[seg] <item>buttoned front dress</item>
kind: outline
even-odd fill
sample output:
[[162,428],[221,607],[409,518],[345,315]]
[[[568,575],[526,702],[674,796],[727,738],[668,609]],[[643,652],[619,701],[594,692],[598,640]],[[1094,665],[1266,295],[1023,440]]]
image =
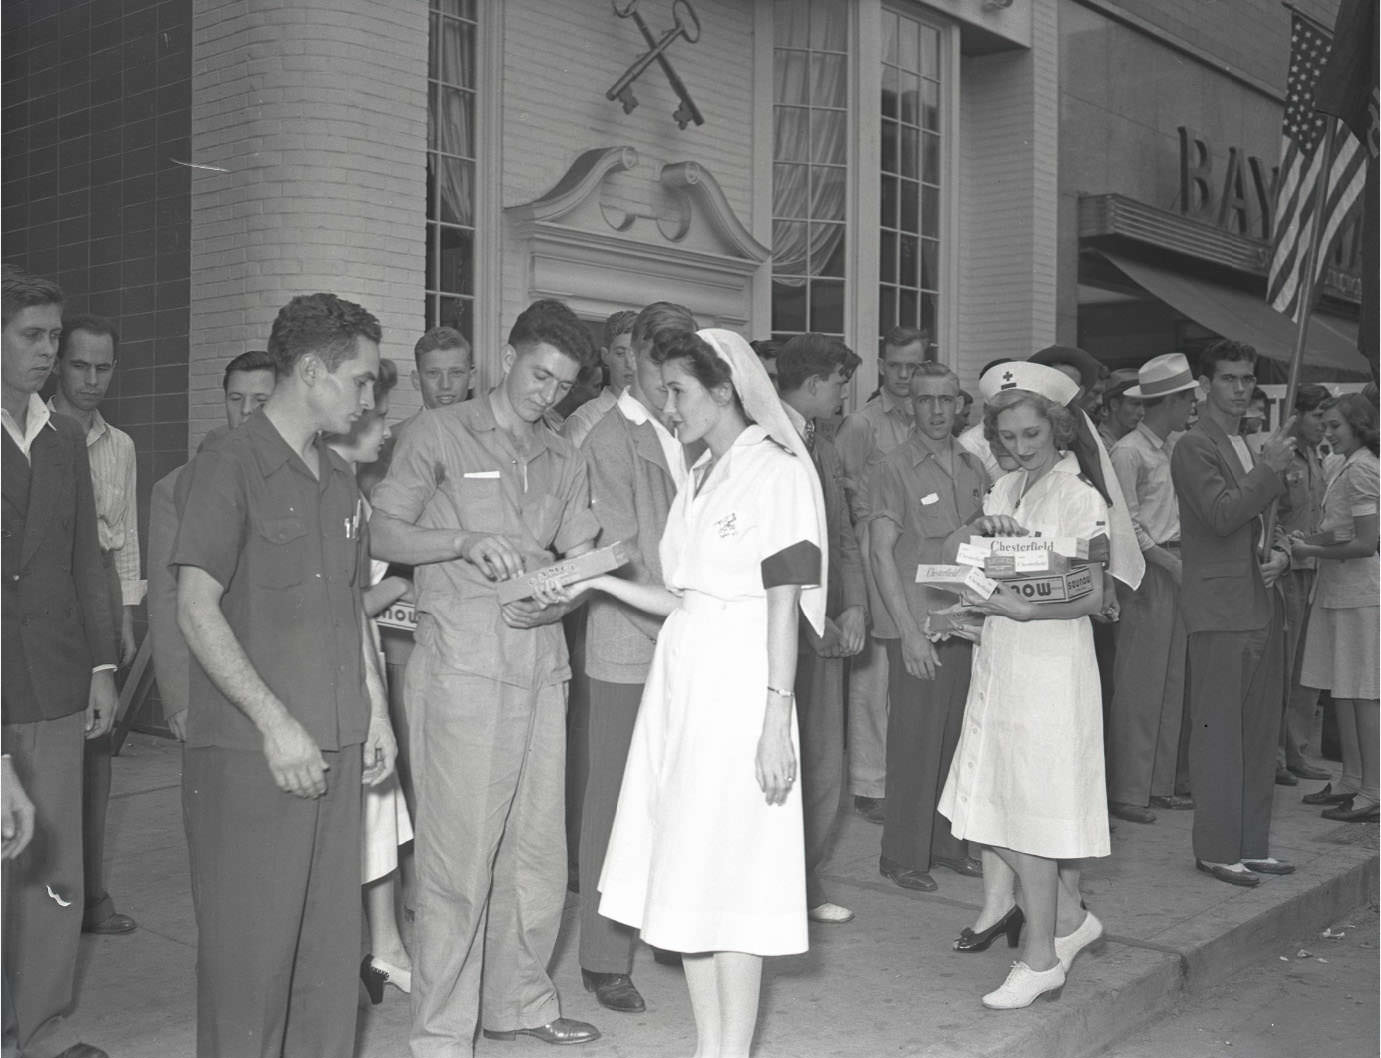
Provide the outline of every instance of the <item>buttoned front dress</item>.
[[[938,809],[951,820],[954,837],[1045,857],[1064,859],[1104,856],[1109,854],[1100,683],[1089,619],[1016,621],[1005,617],[988,616],[974,658],[963,728]],[[1023,496],[1027,474],[1018,470],[999,479],[983,502],[985,515],[1010,515],[1031,532],[1045,536],[1090,537],[1107,532],[1107,506],[1095,489],[1080,478],[1076,457],[1067,453]]]
[[[794,783],[784,805],[768,805],[756,779],[755,765],[768,688],[766,582],[817,584],[820,546],[812,495],[812,467],[778,446],[757,426],[749,426],[699,486],[682,488],[671,508],[659,552],[667,586],[683,600],[662,626],[638,715],[600,885],[600,914],[640,929],[645,942],[676,952],[739,951],[762,955],[796,954],[808,949],[800,782]],[[790,559],[814,550],[816,569],[812,573]],[[793,719],[792,744],[799,745]]]

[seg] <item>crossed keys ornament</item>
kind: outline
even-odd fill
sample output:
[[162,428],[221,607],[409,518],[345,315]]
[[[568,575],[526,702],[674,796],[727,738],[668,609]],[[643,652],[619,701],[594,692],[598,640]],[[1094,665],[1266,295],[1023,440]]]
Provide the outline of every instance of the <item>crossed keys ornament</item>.
[[672,5],[673,25],[659,40],[655,38],[637,9],[639,0],[611,0],[614,12],[620,18],[632,18],[644,37],[649,49],[619,79],[606,93],[606,99],[619,101],[625,114],[630,113],[637,107],[638,101],[632,90],[632,84],[655,60],[681,101],[673,116],[682,131],[692,120],[697,126],[705,124],[703,116],[680,78],[672,67],[665,53],[674,42],[683,37],[691,44],[698,42],[701,32],[699,18],[688,0],[674,0]]

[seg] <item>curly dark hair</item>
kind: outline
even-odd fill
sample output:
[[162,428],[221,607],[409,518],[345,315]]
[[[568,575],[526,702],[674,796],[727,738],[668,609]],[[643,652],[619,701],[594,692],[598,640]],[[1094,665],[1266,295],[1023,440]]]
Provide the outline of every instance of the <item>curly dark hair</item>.
[[998,442],[997,419],[1000,413],[1025,405],[1030,406],[1051,424],[1054,443],[1057,449],[1066,450],[1070,448],[1076,436],[1076,423],[1072,412],[1039,394],[1025,390],[1016,389],[999,392],[987,402],[983,414],[984,436],[991,444]]
[[267,351],[274,361],[277,377],[285,378],[304,355],[316,354],[331,373],[342,363],[358,356],[358,339],[364,338],[377,343],[381,340],[381,328],[377,319],[362,306],[329,293],[315,293],[295,297],[277,313],[268,341]]
[[709,344],[695,332],[672,335],[655,343],[651,353],[653,362],[662,365],[675,360],[685,360],[688,372],[707,390],[726,383],[732,385],[732,373],[729,364],[721,358]]
[[588,329],[565,303],[555,299],[543,299],[532,303],[516,318],[508,336],[507,344],[520,354],[542,343],[550,345],[577,363],[583,371],[596,364],[598,357],[594,341]]
[[1361,393],[1349,393],[1326,401],[1321,406],[1325,411],[1336,408],[1359,442],[1374,454],[1378,454],[1378,408]]

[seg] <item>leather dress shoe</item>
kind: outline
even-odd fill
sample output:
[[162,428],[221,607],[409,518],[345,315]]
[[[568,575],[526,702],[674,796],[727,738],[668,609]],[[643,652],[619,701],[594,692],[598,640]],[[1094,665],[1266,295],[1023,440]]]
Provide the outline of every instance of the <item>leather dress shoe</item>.
[[533,1028],[510,1030],[483,1030],[483,1035],[486,1039],[511,1042],[521,1035],[530,1036],[546,1043],[557,1045],[571,1045],[588,1043],[601,1038],[601,1033],[593,1025],[572,1019],[562,1017],[544,1025]]
[[602,1006],[618,1012],[639,1013],[645,1011],[645,1002],[628,974],[606,973],[595,972],[582,969],[582,980],[586,990],[595,994],[596,999]]
[[860,796],[854,796],[854,809],[868,821],[879,825],[884,822],[885,814],[885,799]]
[[116,912],[99,921],[83,921],[82,928],[82,933],[101,935],[117,935],[130,933],[137,929],[137,923],[130,917],[121,913]]
[[59,1054],[56,1058],[109,1058],[107,1052],[92,1045],[80,1042],[69,1047]]
[[1196,807],[1194,800],[1190,797],[1178,795],[1171,795],[1167,796],[1152,796],[1149,800],[1151,807],[1167,810],[1192,810]]
[[1196,860],[1196,869],[1210,875],[1216,879],[1236,886],[1252,888],[1260,884],[1260,876],[1249,871],[1235,871],[1224,865],[1210,863],[1200,860]]
[[669,951],[654,947],[653,952],[654,962],[660,965],[674,967],[678,967],[682,966],[682,953]]
[[1294,865],[1286,861],[1273,858],[1263,859],[1244,859],[1240,862],[1249,870],[1257,874],[1286,875],[1294,873],[1296,869]]
[[1156,822],[1157,816],[1146,807],[1120,802],[1110,802],[1108,810],[1111,815],[1126,821],[1142,824],[1151,824]]
[[929,873],[908,868],[889,860],[885,857],[881,857],[879,863],[880,874],[902,888],[924,892],[933,892],[939,887]]
[[932,867],[943,867],[965,877],[982,877],[983,873],[981,861],[973,857],[966,856],[961,858],[934,856],[932,860]]
[[1296,776],[1301,779],[1314,781],[1331,779],[1331,771],[1306,763],[1301,763],[1294,765],[1289,765],[1287,769]]
[[1302,803],[1312,805],[1341,805],[1352,801],[1357,795],[1353,792],[1340,791],[1335,792],[1330,782],[1316,792],[1302,797]]
[[1321,813],[1323,817],[1332,820],[1347,822],[1374,822],[1381,818],[1381,805],[1375,802],[1365,801],[1359,805],[1351,802],[1328,809]]
[[1287,768],[1283,766],[1277,766],[1274,781],[1276,785],[1291,786],[1298,785],[1298,780],[1294,774]]

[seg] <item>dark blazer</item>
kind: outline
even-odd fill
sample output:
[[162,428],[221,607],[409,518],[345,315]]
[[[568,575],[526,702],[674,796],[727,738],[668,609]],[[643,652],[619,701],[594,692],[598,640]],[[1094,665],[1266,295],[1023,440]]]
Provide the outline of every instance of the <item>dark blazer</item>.
[[834,425],[817,420],[813,458],[821,482],[829,541],[829,569],[826,610],[829,616],[836,617],[844,610],[854,606],[863,606],[866,616],[868,605],[867,588],[858,538],[854,530],[846,487],[846,474],[834,440]]
[[1272,620],[1273,606],[1262,577],[1257,546],[1262,530],[1261,516],[1271,501],[1286,490],[1282,476],[1263,463],[1244,474],[1227,433],[1205,415],[1194,428],[1175,443],[1170,467],[1180,510],[1183,572],[1180,601],[1187,631],[1245,631],[1263,628]]
[[116,662],[108,580],[100,555],[94,497],[85,440],[80,425],[65,416],[54,415],[33,441],[29,461],[4,430],[0,489],[3,583],[3,678],[3,712],[6,725],[61,718],[87,708],[92,667]]

